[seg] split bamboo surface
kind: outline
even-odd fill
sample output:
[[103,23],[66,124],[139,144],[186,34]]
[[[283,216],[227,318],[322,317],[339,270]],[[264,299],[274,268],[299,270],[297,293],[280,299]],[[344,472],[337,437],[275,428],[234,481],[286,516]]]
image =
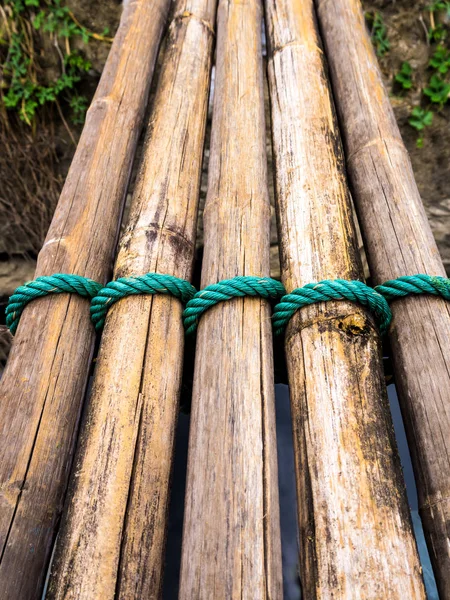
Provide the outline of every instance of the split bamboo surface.
[[[89,302],[76,296],[63,294],[32,301],[23,313],[1,384],[0,477],[0,598],[7,600],[40,598],[65,494],[94,343],[94,330],[90,321]],[[123,203],[158,49],[170,0],[141,0],[127,4],[93,102],[88,112],[85,126],[44,245],[39,255],[36,275],[50,275],[56,272],[74,273],[105,283],[110,272]]]
[[[180,589],[180,599],[241,598],[282,598],[282,583],[275,429],[273,365],[270,308],[265,300],[249,297],[221,303],[205,313],[199,323],[193,388]],[[220,0],[218,10],[215,90],[207,199],[204,214],[204,250],[201,287],[238,275],[269,276],[270,214],[267,180],[261,39],[262,6],[259,1]]]
[[[320,0],[316,2],[331,71],[332,82],[345,145],[348,171],[374,285],[405,275],[421,273],[445,276],[444,267],[426,217],[407,152],[402,141],[366,27],[359,0],[335,0],[328,2]],[[450,304],[436,297],[415,296],[393,302],[391,307],[394,317],[390,332],[396,384],[404,418],[417,482],[420,512],[441,598],[450,599]]]
[[[379,335],[371,314],[358,305],[342,301],[323,303],[304,308],[294,315],[286,331],[285,344],[292,409],[300,536],[300,573],[304,598],[311,599],[412,599],[425,598],[420,566],[401,474],[383,376]],[[345,177],[343,153],[315,20],[313,0],[266,0],[267,27],[270,50],[268,63],[276,176],[277,211],[280,242],[282,279],[287,291],[321,279],[363,279],[352,215],[351,201]]]
[[[181,381],[184,340],[181,302],[169,296],[133,296],[121,300],[110,309],[103,334],[86,418],[83,422],[68,507],[59,536],[48,598],[123,599],[159,598],[161,594],[170,482]],[[129,222],[120,243],[113,278],[159,272],[189,280],[192,274],[199,193],[213,46],[216,0],[178,0],[169,30],[158,87],[149,122],[149,132],[132,200]]]

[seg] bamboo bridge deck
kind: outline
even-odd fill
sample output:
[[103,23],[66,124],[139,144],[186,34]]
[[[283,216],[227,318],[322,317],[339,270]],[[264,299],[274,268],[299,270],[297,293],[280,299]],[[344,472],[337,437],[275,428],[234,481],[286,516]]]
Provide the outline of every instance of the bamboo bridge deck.
[[[176,424],[184,364],[192,369],[193,386],[179,598],[183,600],[220,598],[279,599],[283,596],[276,446],[272,312],[279,316],[288,303],[298,302],[283,334],[292,412],[302,593],[305,599],[417,599],[426,597],[388,405],[382,362],[379,310],[390,311],[384,295],[366,286],[356,235],[354,211],[362,234],[373,287],[400,278],[436,286],[427,293],[407,293],[391,302],[392,320],[388,332],[397,386],[419,491],[419,509],[441,599],[450,600],[450,303],[444,268],[433,238],[357,0],[135,0],[127,4],[39,259],[36,275],[52,289],[23,308],[8,363],[0,383],[0,600],[50,599],[161,598]],[[191,298],[201,177],[212,67],[215,58],[215,79],[200,291]],[[269,127],[272,139],[282,286],[270,279],[270,211],[265,129]],[[125,196],[144,118],[148,129],[125,229],[119,235]],[[68,291],[89,279],[102,289],[91,302],[107,314],[103,330],[97,334],[90,317],[88,292]],[[183,320],[192,314],[197,336],[186,340]],[[264,105],[266,75],[271,107],[271,123],[266,123]],[[158,84],[149,110],[145,111],[152,79]],[[53,274],[63,274],[62,290],[51,287]],[[267,65],[262,56],[262,21],[267,39]],[[280,288],[289,295],[274,308]]]

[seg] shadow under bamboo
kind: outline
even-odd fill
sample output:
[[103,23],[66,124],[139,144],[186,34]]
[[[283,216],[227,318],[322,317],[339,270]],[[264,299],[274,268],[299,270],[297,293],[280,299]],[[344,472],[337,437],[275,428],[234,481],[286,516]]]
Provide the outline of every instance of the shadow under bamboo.
[[[333,88],[345,144],[348,171],[374,285],[405,275],[421,273],[445,276],[445,270],[429,225],[414,177],[409,157],[401,137],[365,24],[359,0],[333,0],[333,2],[316,2],[331,72]],[[439,591],[443,599],[450,599],[450,303],[435,297],[415,296],[393,302],[391,307],[394,317],[390,332],[396,384],[406,428],[416,478],[420,512]]]
[[[274,384],[270,308],[267,302],[257,298],[243,298],[221,303],[202,316],[198,330],[192,403],[180,586],[180,599],[241,598],[282,598],[282,585],[274,405]],[[259,1],[220,0],[218,11],[218,32],[215,89],[207,198],[204,215],[204,246],[202,287],[238,275],[269,276],[270,216],[266,166],[261,33],[262,8]]]
[[[60,294],[33,301],[23,313],[1,384],[0,479],[0,596],[4,600],[40,598],[65,494],[78,427],[79,418],[93,350],[94,330],[90,321],[88,301],[74,295]],[[38,258],[36,275],[50,275],[56,272],[73,273],[104,282],[109,275],[125,195],[160,40],[169,4],[169,0],[141,0],[129,3],[125,9],[96,93],[88,112],[85,125],[44,245]]]
[[[57,546],[47,598],[81,597],[85,600],[121,598],[159,598],[161,594],[170,482],[181,380],[184,337],[181,302],[168,296],[131,296],[120,301],[109,310],[103,335],[86,417],[83,423],[68,504]],[[169,30],[158,87],[149,122],[149,131],[132,201],[129,222],[120,243],[113,277],[135,276],[150,272],[166,273],[189,280],[192,274],[201,170],[213,44],[216,0],[178,0]]]
[[[420,567],[394,438],[382,368],[380,339],[371,314],[356,304],[341,301],[317,304],[297,311],[286,330],[285,344],[292,409],[300,536],[300,566],[303,595],[309,599],[425,599]],[[343,161],[343,153],[316,25],[312,0],[266,0],[267,31],[270,48],[268,63],[276,178],[276,203],[280,244],[282,281],[288,291],[308,283],[325,279],[363,279]]]

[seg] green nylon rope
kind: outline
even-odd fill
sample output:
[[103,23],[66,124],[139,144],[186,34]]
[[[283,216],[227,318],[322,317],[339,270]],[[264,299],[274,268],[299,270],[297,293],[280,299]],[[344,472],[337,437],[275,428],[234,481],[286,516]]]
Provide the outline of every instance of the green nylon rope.
[[392,318],[392,314],[385,298],[379,293],[358,280],[350,281],[337,279],[335,280],[324,280],[317,283],[310,283],[300,288],[295,289],[290,293],[284,296],[276,306],[272,317],[275,335],[279,335],[283,332],[294,313],[302,307],[316,303],[333,300],[346,300],[363,305],[373,313],[379,325],[381,334],[386,331]]
[[6,309],[6,323],[13,335],[15,333],[22,313],[26,305],[33,300],[50,294],[67,293],[74,293],[90,299],[96,295],[102,287],[100,284],[90,279],[76,275],[58,273],[50,276],[41,276],[17,288],[9,299]]
[[388,302],[410,295],[425,294],[430,294],[440,296],[447,300],[450,300],[450,279],[438,276],[431,276],[423,274],[418,274],[413,276],[405,276],[385,282],[374,289],[378,292],[383,295]]
[[91,301],[91,318],[94,324],[96,330],[100,330],[104,325],[107,312],[114,303],[123,298],[132,295],[141,295],[168,294],[180,299],[184,305],[195,295],[196,290],[189,282],[171,275],[154,273],[148,273],[142,276],[134,277],[120,278],[114,281],[109,282],[105,287],[98,291],[97,295]]
[[273,318],[275,334],[282,333],[293,314],[300,308],[318,302],[343,299],[362,304],[373,312],[379,324],[381,333],[386,331],[393,317],[387,302],[410,295],[430,294],[450,300],[450,279],[422,274],[401,277],[384,283],[373,290],[360,281],[328,280],[309,284],[286,295],[283,285],[274,279],[259,277],[237,277],[208,286],[199,292],[188,282],[170,275],[151,273],[138,277],[122,278],[108,283],[103,289],[99,283],[81,276],[58,273],[48,276],[42,276],[17,288],[9,300],[6,310],[6,324],[14,335],[25,306],[34,299],[55,293],[73,293],[91,299],[91,316],[97,331],[103,327],[107,311],[115,302],[129,295],[146,294],[169,294],[180,299],[186,306],[183,317],[187,336],[194,333],[201,315],[209,308],[220,302],[236,297],[257,296],[271,300],[282,298],[275,308]]
[[259,297],[269,300],[278,300],[285,292],[284,286],[279,281],[266,277],[242,276],[238,276],[232,279],[223,280],[215,284],[210,285],[199,291],[195,295],[187,304],[183,314],[183,318],[186,335],[191,335],[196,331],[199,319],[203,313],[213,306],[221,302],[229,300],[233,298],[246,296]]

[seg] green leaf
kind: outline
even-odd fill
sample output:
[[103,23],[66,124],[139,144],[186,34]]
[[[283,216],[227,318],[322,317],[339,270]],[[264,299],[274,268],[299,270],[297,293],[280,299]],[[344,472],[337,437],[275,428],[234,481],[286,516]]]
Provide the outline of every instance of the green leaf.
[[401,67],[400,71],[395,77],[395,81],[401,84],[404,89],[411,89],[413,84],[412,79],[412,74],[413,70],[411,66],[408,62],[404,62]]
[[426,127],[431,125],[433,120],[433,113],[420,107],[414,107],[412,111],[408,123],[414,128],[419,131],[422,131]]
[[32,21],[32,24],[35,29],[38,30],[41,28],[46,16],[44,11],[42,9],[34,18]]
[[444,45],[439,45],[436,49],[429,62],[429,66],[434,68],[438,70],[442,74],[446,74],[450,67],[450,52]]
[[428,8],[431,12],[435,12],[441,10],[446,10],[447,16],[449,16],[450,18],[450,2],[445,0],[443,1],[437,1],[431,4]]
[[71,119],[74,124],[83,124],[85,119],[85,115],[87,110],[88,104],[88,99],[84,96],[78,95],[74,95],[70,101],[70,105],[72,109],[72,114]]
[[11,90],[3,97],[3,101],[6,108],[15,108],[21,100],[21,96],[16,93],[12,90]]
[[371,36],[372,42],[375,47],[377,55],[381,57],[385,55],[389,51],[390,47],[390,43],[387,37],[387,31],[382,19],[380,12],[375,12],[374,14],[366,13],[366,19],[372,23],[371,32]]
[[429,29],[428,34],[429,39],[431,42],[435,42],[439,43],[445,40],[447,36],[447,31],[443,25],[439,23],[436,27],[432,28]]
[[450,84],[446,83],[438,74],[434,74],[431,78],[427,86],[423,89],[423,93],[430,98],[431,102],[438,104],[443,106],[448,99],[450,92]]

